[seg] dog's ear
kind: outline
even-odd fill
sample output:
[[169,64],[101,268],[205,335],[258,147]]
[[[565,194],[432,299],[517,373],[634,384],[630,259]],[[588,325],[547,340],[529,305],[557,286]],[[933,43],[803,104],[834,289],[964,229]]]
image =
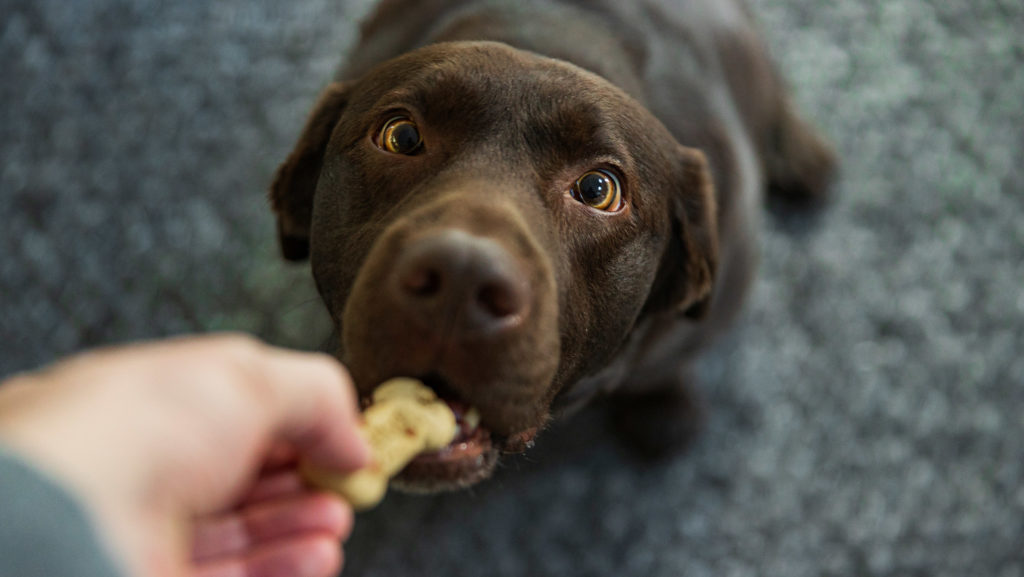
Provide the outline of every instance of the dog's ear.
[[679,182],[671,198],[672,236],[653,291],[646,308],[650,310],[672,310],[693,319],[700,319],[708,312],[717,268],[718,250],[717,208],[712,180],[704,154],[697,150],[679,146],[680,169],[678,178]]
[[288,260],[299,261],[309,257],[309,238],[314,194],[322,167],[325,151],[332,132],[339,119],[346,104],[347,96],[344,86],[336,82],[329,85],[320,96],[305,126],[295,147],[283,164],[277,170],[270,191],[270,201],[277,218],[277,228],[283,256]]

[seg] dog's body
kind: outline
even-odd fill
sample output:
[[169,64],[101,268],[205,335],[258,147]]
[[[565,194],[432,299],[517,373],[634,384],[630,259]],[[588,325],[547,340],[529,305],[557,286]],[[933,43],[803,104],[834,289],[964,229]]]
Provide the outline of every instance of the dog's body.
[[446,396],[478,407],[492,436],[455,463],[424,463],[406,472],[407,483],[420,488],[467,485],[489,475],[499,450],[518,451],[553,414],[573,409],[600,393],[629,392],[618,408],[648,426],[626,428],[642,444],[684,438],[695,420],[686,370],[695,353],[737,313],[754,275],[763,191],[769,188],[793,200],[821,199],[834,162],[827,146],[795,116],[786,93],[744,9],[730,0],[583,1],[385,0],[365,26],[348,64],[321,99],[295,151],[279,171],[271,193],[285,255],[295,260],[310,254],[318,287],[344,339],[337,355],[347,363],[363,395],[388,376],[423,376]]

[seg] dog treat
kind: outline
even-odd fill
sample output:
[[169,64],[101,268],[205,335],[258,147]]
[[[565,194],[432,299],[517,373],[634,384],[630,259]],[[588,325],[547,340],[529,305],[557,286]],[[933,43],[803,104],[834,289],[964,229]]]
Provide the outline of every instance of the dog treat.
[[383,383],[374,392],[371,405],[364,411],[362,429],[371,450],[371,461],[364,469],[348,474],[339,474],[321,470],[305,464],[302,471],[306,481],[317,487],[338,493],[349,502],[355,510],[360,511],[375,507],[384,497],[389,480],[419,454],[439,450],[452,442],[458,431],[454,414],[446,403],[437,398],[433,390],[414,379],[396,378]]

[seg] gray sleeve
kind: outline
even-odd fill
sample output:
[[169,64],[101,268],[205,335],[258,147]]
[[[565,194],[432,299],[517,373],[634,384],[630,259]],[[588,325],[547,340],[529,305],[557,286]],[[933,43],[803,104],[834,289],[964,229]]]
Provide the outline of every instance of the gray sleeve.
[[53,481],[28,463],[0,446],[0,577],[123,577],[96,534],[90,518],[80,504]]

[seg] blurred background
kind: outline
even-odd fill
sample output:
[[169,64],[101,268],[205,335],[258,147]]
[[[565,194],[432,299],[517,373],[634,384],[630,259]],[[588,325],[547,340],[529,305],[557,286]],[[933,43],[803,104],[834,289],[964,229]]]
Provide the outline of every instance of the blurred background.
[[[832,138],[844,163],[833,206],[816,217],[779,213],[767,215],[761,276],[740,324],[700,365],[711,421],[689,456],[658,466],[639,466],[606,434],[599,411],[586,412],[543,435],[535,452],[507,462],[494,480],[465,493],[430,498],[396,495],[361,519],[347,553],[346,575],[559,576],[1024,576],[1024,105],[1024,4],[1016,0],[853,0],[838,2],[756,0],[752,6],[804,112]],[[279,345],[313,350],[330,331],[305,266],[288,266],[278,259],[266,192],[273,171],[289,150],[314,99],[351,43],[370,2],[330,0],[220,0],[216,2],[141,0],[0,0],[0,377],[88,347],[188,332],[228,329],[249,331]]]

